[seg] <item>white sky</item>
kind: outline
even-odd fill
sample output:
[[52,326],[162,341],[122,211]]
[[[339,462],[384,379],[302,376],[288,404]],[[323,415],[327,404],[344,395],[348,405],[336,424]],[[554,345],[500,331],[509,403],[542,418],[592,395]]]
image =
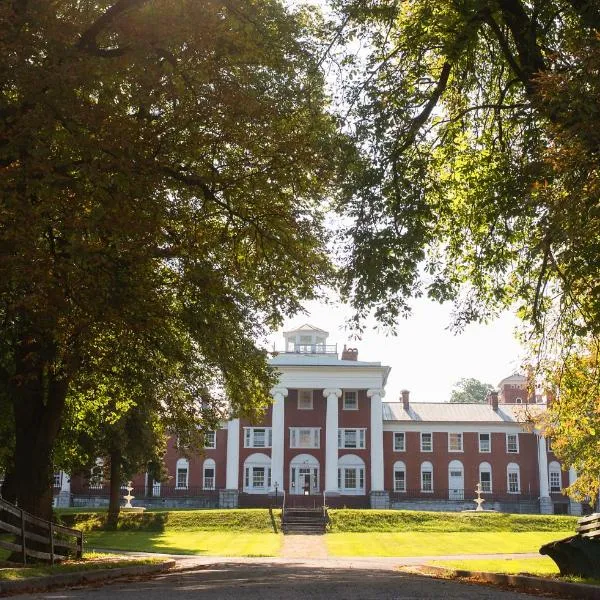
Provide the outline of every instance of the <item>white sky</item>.
[[496,386],[500,380],[518,370],[524,353],[513,333],[518,320],[507,312],[490,325],[471,324],[460,334],[453,334],[448,328],[451,321],[451,306],[438,304],[423,298],[413,302],[413,315],[399,323],[397,337],[388,337],[371,329],[366,331],[360,340],[351,339],[351,334],[345,327],[345,322],[350,313],[348,308],[338,304],[327,306],[315,302],[305,305],[309,315],[300,315],[285,322],[284,329],[269,338],[270,348],[275,344],[278,349],[283,350],[284,346],[282,331],[307,323],[328,331],[329,335],[328,343],[337,343],[339,354],[345,342],[349,347],[358,347],[358,360],[377,361],[392,367],[386,388],[386,401],[397,401],[403,388],[411,391],[411,400],[418,402],[439,402],[448,401],[455,382],[464,377],[473,377]]

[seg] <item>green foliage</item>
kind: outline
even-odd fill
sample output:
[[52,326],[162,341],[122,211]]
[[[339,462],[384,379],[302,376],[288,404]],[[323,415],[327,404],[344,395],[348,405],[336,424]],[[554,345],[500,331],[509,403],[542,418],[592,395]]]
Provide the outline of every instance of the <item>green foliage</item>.
[[502,513],[473,514],[413,511],[333,509],[329,511],[332,532],[382,532],[419,531],[442,532],[523,532],[546,531],[575,531],[576,518],[567,516],[525,515]]
[[[141,514],[123,513],[119,516],[117,529],[125,531],[186,531],[191,530],[214,531],[273,531],[268,509],[245,509],[211,510],[205,510],[145,512]],[[109,516],[105,513],[62,513],[62,520],[67,526],[77,528],[85,532],[105,530]]]
[[[271,329],[315,295],[330,275],[319,203],[331,193],[343,141],[327,108],[311,22],[304,14],[291,14],[277,0],[214,2],[207,0],[146,0],[38,2],[10,1],[0,7],[0,71],[7,75],[0,84],[0,357],[1,377],[14,410],[19,498],[32,512],[49,511],[50,464],[81,462],[81,457],[69,455],[68,442],[56,453],[55,442],[66,412],[81,422],[101,415],[109,426],[136,405],[135,421],[158,419],[157,395],[180,423],[192,397],[216,408],[226,401],[235,415],[254,415],[267,407],[275,374],[267,367],[267,354],[257,345]],[[161,437],[150,423],[144,430],[151,446]],[[63,440],[79,437],[78,429],[63,432]]]
[[450,403],[485,403],[489,392],[495,389],[491,384],[484,383],[474,378],[463,378],[454,384],[454,388],[451,392]]

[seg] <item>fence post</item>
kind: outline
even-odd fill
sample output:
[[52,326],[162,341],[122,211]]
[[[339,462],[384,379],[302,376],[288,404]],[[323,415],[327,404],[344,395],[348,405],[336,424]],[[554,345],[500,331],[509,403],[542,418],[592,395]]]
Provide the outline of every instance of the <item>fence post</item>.
[[50,520],[49,525],[50,547],[50,551],[51,559],[50,557],[51,566],[54,566],[54,537],[53,524]]
[[21,513],[21,525],[22,557],[23,565],[27,564],[26,552],[25,521],[25,513],[23,509],[20,509]]
[[83,554],[83,532],[79,532],[76,539],[77,539],[77,545],[76,558],[81,559]]

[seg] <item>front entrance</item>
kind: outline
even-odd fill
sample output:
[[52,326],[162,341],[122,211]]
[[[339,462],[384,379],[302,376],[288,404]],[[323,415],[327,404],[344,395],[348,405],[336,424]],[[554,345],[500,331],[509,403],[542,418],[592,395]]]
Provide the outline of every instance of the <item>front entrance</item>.
[[290,480],[289,493],[295,495],[311,495],[319,493],[319,461],[314,457],[307,454],[302,454],[295,457],[290,464]]
[[464,470],[461,462],[456,460],[450,462],[449,469],[448,488],[450,500],[464,500]]

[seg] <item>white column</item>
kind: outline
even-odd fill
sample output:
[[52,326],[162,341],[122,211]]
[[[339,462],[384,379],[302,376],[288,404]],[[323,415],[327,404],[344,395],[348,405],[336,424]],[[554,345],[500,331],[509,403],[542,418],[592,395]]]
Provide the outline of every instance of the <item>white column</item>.
[[226,489],[231,490],[237,490],[239,485],[239,446],[240,420],[236,418],[229,421],[227,427],[228,427],[227,444],[226,471]]
[[[581,516],[582,512],[582,504],[570,498],[569,499],[569,511],[571,515]],[[569,486],[573,485],[577,479],[577,475],[576,470],[572,467],[569,468],[568,476]]]
[[71,488],[70,481],[70,477],[66,472],[62,471],[61,474],[61,488],[60,492],[63,493],[70,494]]
[[384,491],[384,464],[383,441],[383,427],[382,398],[385,393],[383,389],[371,389],[367,391],[367,395],[371,400],[370,437],[371,449],[370,447],[371,465],[371,491]]
[[538,435],[538,464],[539,470],[540,492],[540,498],[549,497],[549,477],[548,472],[547,449],[546,440],[542,435]]
[[337,476],[338,462],[338,400],[342,394],[342,390],[338,388],[328,388],[323,391],[323,395],[327,399],[326,416],[326,447],[325,470],[325,492],[339,493]]
[[284,446],[285,420],[284,400],[288,393],[288,389],[281,387],[277,387],[270,390],[274,400],[272,408],[272,440],[271,463],[271,483],[273,489],[276,482],[280,490],[284,487]]

